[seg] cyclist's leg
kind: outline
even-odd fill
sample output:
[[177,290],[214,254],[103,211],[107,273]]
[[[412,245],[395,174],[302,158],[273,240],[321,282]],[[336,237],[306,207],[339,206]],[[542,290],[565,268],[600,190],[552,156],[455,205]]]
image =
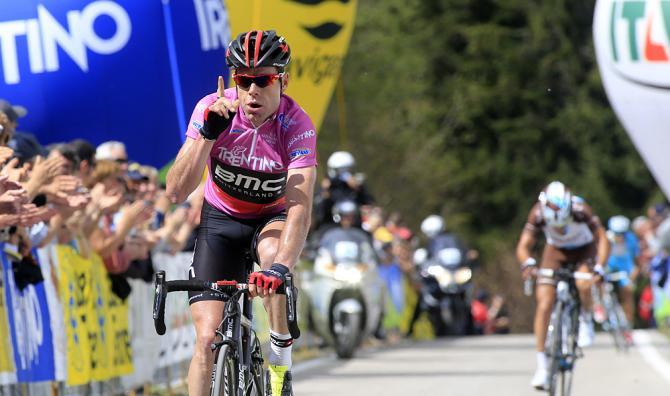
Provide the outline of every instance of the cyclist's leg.
[[[242,224],[212,207],[204,202],[200,225],[197,236],[192,265],[189,271],[189,278],[197,278],[202,280],[215,281],[225,279],[235,279],[239,281],[244,281],[243,252],[253,234],[255,227]],[[206,292],[189,292],[189,300],[192,316],[196,331],[196,343],[193,357],[189,368],[188,381],[189,395],[209,395],[210,391],[211,372],[214,358],[210,345],[215,338],[215,330],[221,322],[224,304],[222,296],[218,293]]]
[[[258,234],[256,245],[257,256],[260,261],[260,265],[262,269],[269,269],[273,263],[276,255],[279,244],[279,238],[285,223],[284,218],[280,218],[264,225]],[[269,321],[271,329],[285,334],[289,333],[286,319],[286,315],[285,296],[276,294],[268,298],[263,299],[263,303],[269,316]]]
[[634,295],[633,286],[631,281],[626,279],[625,282],[621,281],[619,284],[619,291],[620,301],[623,309],[625,313],[626,318],[629,324],[633,324],[634,314]]
[[[271,346],[268,358],[270,376],[269,380],[273,395],[279,395],[290,394],[291,388],[290,370],[292,365],[291,353],[293,340],[289,331],[286,316],[286,296],[276,294],[263,299],[263,303],[269,317]],[[285,218],[280,217],[272,219],[262,227],[255,242],[257,255],[262,269],[268,269],[273,264],[279,245],[279,239],[285,223]]]
[[[588,245],[570,252],[568,256],[569,261],[577,263],[577,272],[591,273],[597,252],[597,248],[595,242]],[[593,280],[576,279],[575,283],[580,295],[580,301],[583,311],[589,313],[592,311],[593,301],[592,290]]]
[[[586,280],[582,279],[576,279],[575,284],[579,293],[581,309],[579,322],[578,346],[585,347],[592,345],[595,334],[593,320],[593,304],[592,285],[595,283],[593,279]],[[577,263],[577,272],[587,273],[591,273],[594,264],[594,260],[597,253],[596,243],[592,243],[588,245],[570,252],[568,261]]]
[[619,301],[623,309],[627,320],[629,324],[633,324],[634,314],[634,295],[632,278],[632,274],[635,268],[635,263],[631,260],[627,262],[622,262],[619,271],[625,271],[628,275],[628,277],[620,280],[618,282]]
[[215,338],[215,331],[221,320],[224,305],[223,301],[203,300],[194,303],[190,306],[192,317],[196,330],[196,343],[188,374],[188,387],[189,395],[209,395],[212,366],[214,357],[210,347]]
[[[545,341],[549,320],[555,297],[555,282],[551,279],[538,277],[536,291],[536,310],[534,322],[534,331],[536,338],[536,348],[537,352],[544,352]],[[551,245],[545,245],[540,268],[545,268],[555,270],[559,268],[563,258],[562,252],[558,249]]]
[[[537,302],[534,323],[534,331],[536,339],[536,361],[537,367],[535,372],[531,381],[531,386],[540,389],[547,389],[547,380],[548,362],[545,353],[545,341],[552,309],[555,298],[555,285],[553,279],[538,276],[536,290],[536,300]],[[559,250],[552,246],[547,244],[544,249],[542,260],[540,267],[555,270],[559,268],[561,255]]]

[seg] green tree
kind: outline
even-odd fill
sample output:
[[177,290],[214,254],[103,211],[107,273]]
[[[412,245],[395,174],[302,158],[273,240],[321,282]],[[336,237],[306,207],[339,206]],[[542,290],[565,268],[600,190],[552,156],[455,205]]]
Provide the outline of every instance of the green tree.
[[[571,0],[552,2],[512,0],[504,2],[489,0],[371,0],[360,2],[357,24],[342,74],[345,88],[349,150],[353,152],[382,206],[402,212],[412,226],[430,212],[443,213],[454,227],[475,238],[485,238],[488,233],[507,235],[507,244],[517,237],[508,231],[519,229],[540,188],[553,179],[561,179],[590,202],[603,217],[622,212],[631,216],[640,212],[658,188],[611,110],[600,81],[591,36],[591,25],[594,2]],[[339,147],[336,104],[332,104],[320,138],[321,159]]]

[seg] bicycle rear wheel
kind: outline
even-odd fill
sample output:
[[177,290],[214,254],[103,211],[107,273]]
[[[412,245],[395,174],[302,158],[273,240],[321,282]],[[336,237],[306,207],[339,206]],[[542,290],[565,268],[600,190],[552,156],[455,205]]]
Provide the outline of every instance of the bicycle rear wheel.
[[626,332],[630,332],[630,325],[621,305],[617,300],[615,300],[614,309],[614,314],[616,315],[618,324],[618,337],[620,344],[619,349],[625,351],[623,352],[628,352],[628,348],[630,347],[630,339],[626,337]]
[[614,300],[607,309],[607,319],[609,326],[609,331],[612,336],[617,350],[626,350],[626,342],[623,333],[624,330],[617,311],[617,304]]
[[229,345],[223,345],[220,349],[217,355],[215,370],[213,374],[214,378],[211,391],[211,396],[237,396],[237,389],[238,367],[236,359],[232,350]]
[[555,396],[557,389],[557,380],[559,375],[560,369],[562,331],[562,327],[561,325],[563,313],[563,302],[557,301],[552,312],[548,329],[547,339],[545,343],[545,352],[550,360],[548,376],[549,387],[548,391],[550,396]]

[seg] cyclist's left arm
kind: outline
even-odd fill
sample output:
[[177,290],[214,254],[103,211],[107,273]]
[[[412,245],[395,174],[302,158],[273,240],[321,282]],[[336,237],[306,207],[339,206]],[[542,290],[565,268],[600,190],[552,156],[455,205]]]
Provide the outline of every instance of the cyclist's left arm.
[[316,166],[300,168],[289,169],[288,173],[285,193],[287,213],[287,217],[286,222],[280,237],[278,249],[274,262],[283,264],[291,270],[295,265],[305,243],[310,225],[314,190],[314,186],[316,179]]

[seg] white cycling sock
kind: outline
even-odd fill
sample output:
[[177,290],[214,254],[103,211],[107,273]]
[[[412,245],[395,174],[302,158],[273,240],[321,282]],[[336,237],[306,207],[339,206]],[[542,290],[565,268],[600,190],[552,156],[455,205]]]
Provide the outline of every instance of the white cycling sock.
[[292,365],[292,360],[291,358],[293,339],[290,334],[280,334],[271,330],[270,331],[270,352],[268,358],[269,365],[287,366],[289,370]]
[[537,368],[540,369],[546,370],[547,366],[547,360],[546,355],[544,351],[540,352],[536,353],[537,364]]
[[582,308],[580,314],[580,320],[581,320],[587,324],[589,324],[592,320],[592,312],[590,311],[588,311]]

